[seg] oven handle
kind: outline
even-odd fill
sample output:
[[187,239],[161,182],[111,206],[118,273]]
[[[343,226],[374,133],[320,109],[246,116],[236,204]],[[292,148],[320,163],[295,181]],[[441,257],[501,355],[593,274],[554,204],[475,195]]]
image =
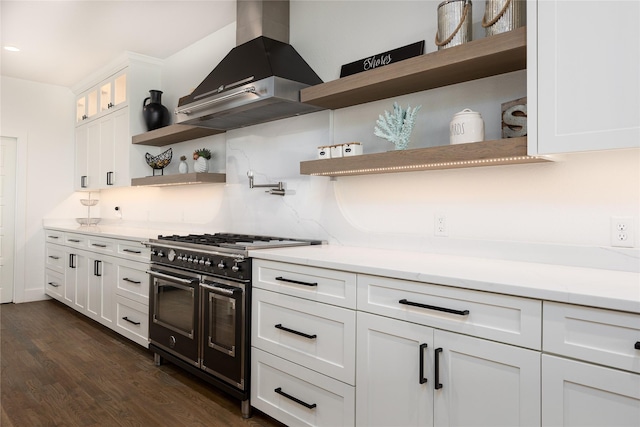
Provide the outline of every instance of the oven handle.
[[189,279],[185,279],[166,274],[151,270],[147,270],[146,273],[152,276],[178,282],[189,285],[199,280],[197,278]]
[[240,288],[236,288],[228,289],[210,285],[200,282],[200,286],[215,293],[221,294],[227,296],[233,296],[235,292],[242,291],[242,289]]

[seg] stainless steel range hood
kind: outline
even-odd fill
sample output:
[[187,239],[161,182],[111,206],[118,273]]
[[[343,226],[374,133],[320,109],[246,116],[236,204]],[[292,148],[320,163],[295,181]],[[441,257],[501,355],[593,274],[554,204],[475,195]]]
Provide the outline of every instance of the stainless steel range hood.
[[177,123],[224,130],[228,130],[321,110],[322,108],[299,102],[299,90],[323,82],[289,43],[289,1],[263,1],[237,0],[237,45],[190,95],[181,98],[175,111]]

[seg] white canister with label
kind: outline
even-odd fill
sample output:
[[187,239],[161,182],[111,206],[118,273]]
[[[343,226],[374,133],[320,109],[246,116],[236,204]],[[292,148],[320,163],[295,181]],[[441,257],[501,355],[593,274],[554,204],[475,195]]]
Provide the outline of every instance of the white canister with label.
[[484,141],[484,122],[480,114],[469,109],[464,109],[464,110],[455,114],[450,124],[450,144],[456,144]]
[[343,144],[343,156],[346,157],[351,156],[360,155],[363,153],[363,149],[361,143],[357,142],[351,142]]
[[330,147],[328,146],[322,146],[318,147],[318,159],[327,159],[331,157],[330,152]]
[[343,145],[341,144],[337,144],[339,145],[333,145],[330,147],[331,151],[331,158],[336,158],[343,157]]

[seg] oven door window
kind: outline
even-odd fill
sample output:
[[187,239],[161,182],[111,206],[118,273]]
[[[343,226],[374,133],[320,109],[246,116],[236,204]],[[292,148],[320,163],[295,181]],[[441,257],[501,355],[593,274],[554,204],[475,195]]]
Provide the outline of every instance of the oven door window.
[[234,357],[236,350],[236,302],[235,298],[213,292],[209,292],[208,297],[209,321],[207,343],[209,347]]
[[153,322],[186,336],[190,338],[194,338],[194,330],[195,288],[179,284],[167,280],[155,278],[154,286],[155,308]]

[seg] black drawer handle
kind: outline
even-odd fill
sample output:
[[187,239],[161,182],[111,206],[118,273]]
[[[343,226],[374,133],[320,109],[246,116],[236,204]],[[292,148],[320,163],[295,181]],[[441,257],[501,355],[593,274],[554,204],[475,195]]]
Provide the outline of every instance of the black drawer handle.
[[56,260],[60,259],[60,257],[56,256],[51,256],[50,254],[49,258]]
[[318,335],[311,335],[291,329],[282,326],[282,324],[278,324],[274,326],[276,327],[275,328],[291,333],[310,339],[316,339]]
[[121,319],[124,320],[135,325],[139,325],[142,323],[130,320],[127,316],[126,316]]
[[54,283],[56,282],[48,282],[49,285],[53,287],[57,287],[56,288],[60,286],[61,285]]
[[106,248],[107,246],[108,245],[102,244],[92,243],[92,246],[103,248]]
[[450,313],[463,316],[469,315],[469,310],[457,310],[440,307],[428,305],[423,304],[409,301],[404,299],[398,301],[401,304],[419,307],[434,310]]
[[123,278],[123,282],[124,281],[136,284],[141,284],[141,281],[137,281],[127,278]]
[[74,239],[68,239],[69,242],[78,243],[80,243],[80,240]]
[[420,362],[419,371],[419,383],[422,384],[426,383],[428,380],[424,376],[424,350],[429,346],[425,343],[424,343],[419,346],[420,355],[419,356],[419,364]]
[[60,236],[49,235],[48,238],[54,239],[58,239],[59,237]]
[[308,408],[308,409],[312,409],[316,407],[317,406],[314,402],[314,404],[309,404],[286,393],[282,391],[281,387],[274,389],[274,393],[275,392],[299,404]]
[[441,348],[436,348],[435,351],[435,368],[434,366],[435,373],[435,377],[434,381],[435,383],[434,388],[436,389],[440,389],[444,386],[440,383],[440,373],[439,375],[440,367],[440,353],[442,353],[443,349]]
[[133,250],[127,249],[123,249],[123,252],[127,252],[137,254],[141,254],[141,251],[139,250]]
[[634,347],[636,350],[640,350],[640,341],[636,342]]
[[311,287],[319,285],[316,283],[306,282],[289,279],[279,276],[280,277],[276,277],[275,280],[296,284],[307,286],[311,286]]

